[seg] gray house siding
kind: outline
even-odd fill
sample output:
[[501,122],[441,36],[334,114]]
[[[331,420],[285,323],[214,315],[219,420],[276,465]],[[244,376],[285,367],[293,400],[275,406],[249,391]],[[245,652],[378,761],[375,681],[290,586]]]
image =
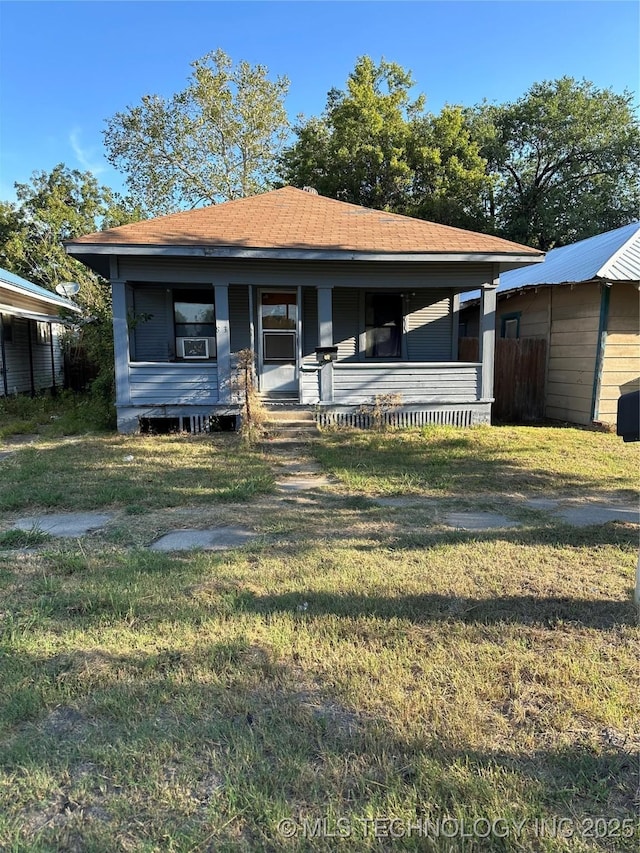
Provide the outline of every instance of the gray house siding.
[[169,331],[171,304],[171,297],[166,288],[142,286],[130,288],[132,314],[130,318],[131,338],[132,342],[131,355],[133,361],[143,361],[160,362],[167,361],[174,355],[172,337]]
[[305,288],[315,288],[321,286],[373,289],[413,290],[423,288],[453,290],[457,292],[476,289],[493,279],[493,265],[489,263],[471,263],[463,265],[456,263],[432,263],[426,271],[424,265],[405,263],[367,262],[363,261],[353,262],[242,261],[213,259],[183,259],[125,256],[119,259],[119,280],[160,284],[230,284],[294,288],[301,285]]
[[[312,405],[356,406],[374,401],[376,396],[397,393],[408,404],[437,407],[439,401],[449,406],[475,406],[483,420],[488,416],[488,403],[480,403],[480,366],[455,364],[455,343],[452,331],[452,313],[456,294],[494,280],[493,264],[456,264],[436,263],[427,267],[410,263],[241,261],[197,259],[141,258],[129,256],[118,258],[118,281],[124,286],[129,317],[129,361],[120,378],[119,421],[122,428],[132,430],[138,417],[204,415],[208,406],[220,411],[235,404],[226,375],[215,361],[186,363],[176,360],[173,326],[173,292],[176,288],[215,287],[223,308],[228,293],[228,340],[233,371],[233,354],[244,348],[259,348],[257,317],[260,287],[299,291],[300,298],[301,333],[297,383],[300,403]],[[365,357],[365,294],[376,290],[403,294],[403,332],[402,357],[396,363],[380,363]],[[332,339],[338,350],[338,362],[320,371],[315,352],[319,338],[318,287],[331,288]]]
[[342,288],[335,288],[333,292],[332,306],[333,310],[333,329],[334,343],[338,348],[338,361],[357,360],[359,347],[359,334],[361,330],[360,315],[361,311],[360,291]]
[[245,349],[250,349],[252,345],[249,318],[250,314],[249,289],[247,285],[234,285],[229,287],[229,308],[230,340],[231,352],[235,353]]
[[[4,396],[6,387],[7,394],[35,393],[62,386],[64,379],[63,357],[59,343],[59,336],[62,326],[54,323],[50,325],[53,342],[53,349],[49,342],[38,344],[36,325],[35,321],[13,316],[3,315],[3,321],[6,326],[11,326],[11,340],[4,340],[4,361],[0,350],[0,396]],[[28,352],[31,346],[31,358]]]
[[451,321],[452,297],[444,290],[414,292],[409,296],[405,321],[407,342],[407,356],[410,361],[446,361],[452,358],[452,326]]

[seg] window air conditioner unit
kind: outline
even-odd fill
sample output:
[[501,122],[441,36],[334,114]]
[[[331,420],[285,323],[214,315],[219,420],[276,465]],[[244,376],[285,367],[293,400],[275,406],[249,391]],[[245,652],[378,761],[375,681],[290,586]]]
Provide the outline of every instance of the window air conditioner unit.
[[186,359],[209,359],[209,342],[207,338],[185,338],[178,338],[178,351],[179,357]]

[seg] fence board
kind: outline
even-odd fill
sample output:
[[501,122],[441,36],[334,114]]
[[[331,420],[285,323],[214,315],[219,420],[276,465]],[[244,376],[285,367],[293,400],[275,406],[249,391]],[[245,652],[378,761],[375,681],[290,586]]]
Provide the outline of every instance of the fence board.
[[[538,338],[523,338],[518,340],[497,338],[495,350],[495,374],[493,419],[497,421],[514,422],[542,420],[544,416],[545,388],[546,340]],[[477,361],[479,357],[478,338],[461,338],[459,342],[459,360],[464,361]]]

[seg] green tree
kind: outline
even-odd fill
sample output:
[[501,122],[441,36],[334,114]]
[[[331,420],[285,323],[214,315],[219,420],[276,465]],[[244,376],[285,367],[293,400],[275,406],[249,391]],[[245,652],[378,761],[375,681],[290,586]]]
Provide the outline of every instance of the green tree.
[[70,169],[59,163],[51,172],[39,171],[33,173],[29,183],[15,183],[17,202],[0,202],[0,256],[3,267],[53,292],[61,282],[76,281],[80,286],[80,291],[74,299],[84,311],[80,321],[83,345],[89,357],[100,369],[98,381],[107,397],[112,393],[113,364],[111,298],[109,284],[65,252],[63,242],[78,236],[140,219],[140,212],[126,199],[122,199],[105,186],[100,186],[92,173]]
[[487,160],[481,155],[479,142],[473,138],[473,128],[461,106],[445,106],[439,115],[428,115],[417,119],[412,123],[409,147],[409,159],[413,176],[410,204],[407,211],[418,217],[448,225],[484,231],[492,227],[489,213],[494,179],[487,173]]
[[280,173],[285,182],[298,186],[311,185],[324,195],[374,208],[396,210],[404,208],[412,180],[411,169],[407,159],[407,149],[410,132],[410,121],[420,113],[424,105],[423,95],[412,101],[409,94],[413,84],[411,74],[396,64],[382,60],[377,66],[368,55],[359,58],[348,78],[345,91],[332,89],[328,94],[326,107],[323,116],[300,121],[295,131],[298,138],[295,144],[284,151],[280,161]]
[[473,135],[475,124],[469,121],[462,107],[446,106],[438,116],[424,112],[425,99],[423,94],[412,100],[411,93],[414,83],[411,74],[395,64],[383,60],[377,65],[367,56],[359,58],[344,91],[331,89],[323,115],[300,122],[295,129],[297,141],[284,152],[280,162],[280,174],[285,182],[298,186],[311,185],[324,195],[374,208],[389,210],[462,227],[484,229],[488,227],[487,203],[490,198],[492,179],[487,173],[486,162]]
[[168,213],[187,207],[239,198],[260,192],[271,185],[276,158],[290,131],[284,102],[290,82],[284,77],[269,81],[267,67],[260,65],[252,67],[244,61],[233,67],[232,60],[219,48],[192,62],[193,71],[185,89],[166,99],[156,95],[144,95],[140,104],[117,113],[107,121],[104,137],[108,160],[126,175],[128,189],[135,201],[152,215]]
[[13,204],[4,201],[0,207],[0,249],[5,265],[13,271],[50,290],[63,281],[76,281],[81,284],[80,301],[89,307],[93,300],[92,293],[98,284],[98,278],[83,265],[65,253],[63,242],[78,236],[140,219],[140,212],[126,199],[122,199],[105,186],[100,186],[92,173],[69,169],[61,162],[50,171],[34,171],[29,183],[15,183],[17,202]]
[[555,81],[536,83],[518,101],[501,105],[482,104],[467,113],[496,182],[492,208],[497,232],[508,238],[546,250],[556,245],[564,245],[625,224],[637,218],[640,207],[640,135],[630,93],[616,94],[609,89],[599,89],[590,82],[565,77]]

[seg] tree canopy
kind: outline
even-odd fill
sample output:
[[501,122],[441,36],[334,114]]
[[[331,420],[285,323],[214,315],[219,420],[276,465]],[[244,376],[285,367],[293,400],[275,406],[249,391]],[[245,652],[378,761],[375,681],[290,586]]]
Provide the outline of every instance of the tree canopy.
[[60,282],[72,280],[82,284],[78,299],[89,308],[94,301],[101,302],[103,297],[96,295],[97,277],[76,260],[66,254],[63,242],[78,236],[140,219],[140,212],[126,199],[122,199],[105,186],[100,186],[92,173],[73,170],[60,163],[49,172],[35,171],[28,183],[15,183],[17,203],[1,202],[0,207],[0,257],[3,266],[35,283],[53,291]]
[[211,204],[254,194],[270,187],[275,176],[273,171],[276,158],[289,133],[289,125],[284,101],[290,83],[285,76],[270,81],[266,66],[240,62],[235,67],[224,51],[218,49],[191,63],[193,70],[185,89],[168,98],[157,95],[144,95],[140,104],[117,113],[107,121],[104,139],[108,161],[125,174],[128,190],[135,201],[151,215],[159,215],[206,202]]
[[285,150],[280,160],[281,177],[287,182],[299,186],[310,184],[323,194],[369,207],[385,209],[467,227],[482,227],[484,213],[483,194],[491,180],[486,173],[486,162],[472,137],[466,115],[457,107],[445,107],[439,117],[425,113],[425,96],[410,97],[415,83],[410,73],[396,64],[382,60],[377,66],[369,56],[359,58],[347,81],[346,91],[331,89],[323,116],[300,121],[295,128],[297,141]]
[[345,91],[333,89],[328,93],[326,109],[322,117],[303,121],[295,128],[299,141],[285,151],[281,159],[281,173],[287,182],[299,185],[311,184],[322,194],[374,208],[400,208],[411,184],[411,170],[407,159],[409,120],[423,108],[423,97],[411,102],[409,92],[413,85],[411,75],[396,64],[383,60],[377,65],[367,56],[360,58],[348,79]]
[[412,100],[413,79],[407,70],[383,60],[378,66],[368,57],[359,58],[344,91],[331,89],[323,115],[300,121],[294,129],[298,139],[280,157],[280,177],[296,186],[313,185],[322,194],[376,208],[382,208],[460,227],[489,232],[545,250],[623,225],[637,218],[640,207],[640,136],[630,93],[618,94],[572,78],[534,84],[518,101],[501,105],[483,104],[472,107],[447,105],[437,114],[426,113],[422,94]]
[[140,219],[140,211],[127,199],[120,198],[107,187],[99,185],[92,173],[70,169],[61,163],[48,172],[42,171],[34,172],[29,183],[15,183],[17,203],[0,202],[0,264],[9,270],[53,292],[58,284],[72,280],[80,285],[80,290],[73,300],[83,308],[82,343],[88,357],[100,370],[95,384],[106,401],[111,399],[113,388],[113,364],[111,298],[109,284],[66,253],[62,242],[78,236]]
[[536,83],[518,101],[501,105],[483,104],[468,112],[483,153],[487,160],[489,172],[495,175],[494,220],[492,225],[502,236],[547,250],[556,245],[564,245],[622,225],[637,218],[640,207],[640,135],[630,93],[616,94],[608,89],[598,89],[591,82],[565,77],[555,81]]

